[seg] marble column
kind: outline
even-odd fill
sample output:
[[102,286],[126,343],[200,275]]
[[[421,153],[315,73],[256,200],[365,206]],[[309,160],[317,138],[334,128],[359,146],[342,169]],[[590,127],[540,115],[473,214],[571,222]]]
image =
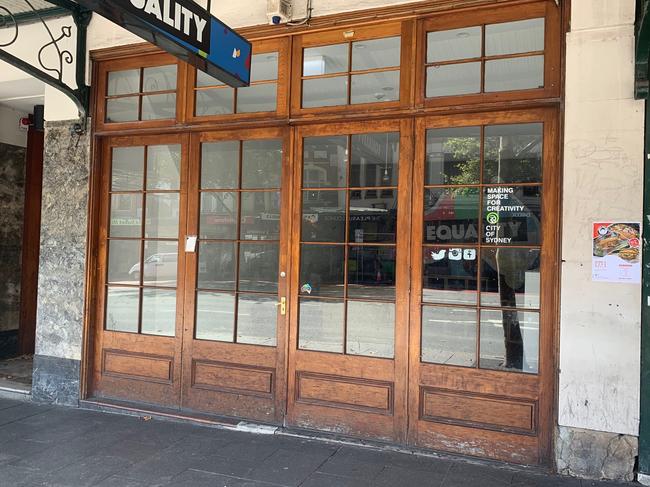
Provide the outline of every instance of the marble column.
[[80,366],[84,312],[84,300],[89,183],[90,139],[88,134],[81,136],[72,134],[72,121],[46,122],[43,183],[37,322],[32,395],[34,401],[61,404],[74,405],[78,403],[80,386]]

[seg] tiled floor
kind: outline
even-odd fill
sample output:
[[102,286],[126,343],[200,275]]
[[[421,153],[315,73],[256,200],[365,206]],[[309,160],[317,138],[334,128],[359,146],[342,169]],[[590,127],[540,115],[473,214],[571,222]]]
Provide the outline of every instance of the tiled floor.
[[553,487],[622,486],[631,484],[583,481],[547,475],[534,471],[502,465],[466,461],[462,459],[429,457],[357,447],[321,441],[314,441],[281,435],[262,435],[188,424],[145,419],[84,410],[43,406],[0,399],[0,487],[29,487],[40,486],[63,487],[151,487],[155,486],[200,487],[370,487],[458,487],[462,486],[483,487]]
[[0,361],[0,387],[21,390],[31,390],[32,378],[33,355],[29,355]]

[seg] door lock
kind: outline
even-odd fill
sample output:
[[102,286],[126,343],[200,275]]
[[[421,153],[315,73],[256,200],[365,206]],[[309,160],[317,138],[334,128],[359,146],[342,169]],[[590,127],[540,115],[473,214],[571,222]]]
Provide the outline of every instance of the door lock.
[[284,316],[285,314],[286,316],[286,297],[281,297],[280,300],[281,301],[275,304],[275,305],[280,307],[280,314]]

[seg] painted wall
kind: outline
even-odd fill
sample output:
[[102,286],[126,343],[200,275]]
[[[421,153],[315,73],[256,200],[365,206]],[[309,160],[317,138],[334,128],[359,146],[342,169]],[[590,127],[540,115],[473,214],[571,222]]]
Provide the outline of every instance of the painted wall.
[[644,116],[644,102],[633,100],[634,70],[634,0],[572,0],[571,32],[567,35],[566,118],[564,160],[560,358],[559,424],[563,426],[638,436],[639,409],[640,329],[641,285],[591,282],[591,224],[596,221],[640,221],[642,213]]
[[26,147],[27,143],[27,131],[19,130],[19,121],[22,117],[26,117],[27,113],[22,113],[4,106],[0,106],[0,143],[5,144],[22,147]]

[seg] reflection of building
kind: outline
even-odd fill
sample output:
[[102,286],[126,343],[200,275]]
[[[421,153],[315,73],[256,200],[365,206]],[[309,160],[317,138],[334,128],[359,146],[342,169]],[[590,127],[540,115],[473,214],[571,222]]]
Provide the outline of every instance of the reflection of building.
[[[299,27],[248,25],[239,30],[254,43],[252,86],[233,89],[95,16],[87,37],[92,63],[93,121],[85,135],[69,135],[76,113],[56,91],[40,88],[47,114],[34,398],[77,405],[79,399],[138,401],[171,408],[190,416],[196,412],[329,431],[405,445],[546,466],[577,476],[624,478],[631,476],[639,434],[639,285],[594,284],[589,277],[591,219],[640,221],[643,121],[641,104],[633,100],[634,1],[586,2],[462,0],[451,2],[370,0],[368,12],[342,0],[314,5],[315,18]],[[264,1],[215,5],[222,20],[239,24],[243,7],[251,24],[265,24]],[[25,97],[31,84],[8,79],[0,69],[0,99]],[[11,194],[13,222],[4,223],[6,243],[21,233],[20,195]],[[0,193],[20,187],[1,170]],[[27,144],[2,139],[16,121],[13,115],[0,132],[3,145]],[[18,333],[0,322],[0,338]],[[28,59],[34,46],[13,46]],[[198,236],[195,249],[185,238]],[[576,446],[590,444],[589,455]]]

